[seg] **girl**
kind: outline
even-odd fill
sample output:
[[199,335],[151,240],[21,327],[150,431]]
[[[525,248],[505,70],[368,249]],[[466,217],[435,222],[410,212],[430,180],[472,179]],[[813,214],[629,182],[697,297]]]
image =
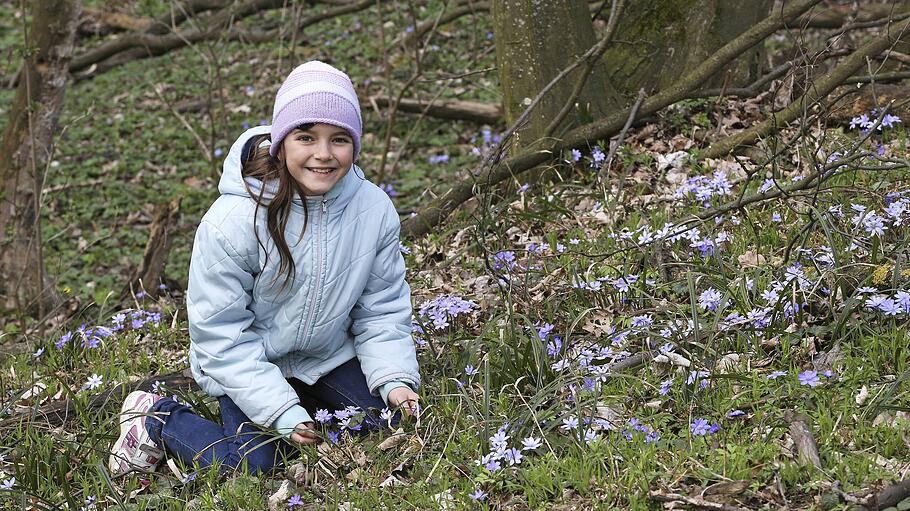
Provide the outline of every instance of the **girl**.
[[206,393],[218,397],[223,425],[202,418],[175,400],[140,391],[128,395],[121,410],[121,433],[108,462],[112,473],[154,469],[166,450],[185,463],[236,469],[244,462],[251,473],[270,471],[287,449],[267,431],[274,430],[295,444],[314,444],[317,440],[311,413],[318,409],[366,412],[362,432],[383,427],[375,411],[386,406],[415,412],[419,379],[415,348],[410,335],[411,303],[403,259],[399,250],[399,219],[391,200],[380,188],[365,180],[362,170],[354,164],[361,148],[362,124],[358,99],[348,75],[325,63],[311,60],[292,71],[276,94],[271,125],[249,129],[231,146],[219,185],[220,196],[202,219],[196,234],[190,267],[187,302],[190,337],[189,361],[195,380]]

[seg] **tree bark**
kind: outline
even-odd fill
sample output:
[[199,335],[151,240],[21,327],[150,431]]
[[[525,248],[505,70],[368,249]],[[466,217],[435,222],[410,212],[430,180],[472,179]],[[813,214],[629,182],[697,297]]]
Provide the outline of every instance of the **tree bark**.
[[[597,43],[587,2],[576,0],[550,0],[543,2],[529,2],[525,0],[492,0],[494,35],[506,120],[510,125],[523,113],[529,103],[565,66],[578,58]],[[550,121],[557,116],[571,94],[582,69],[577,69],[554,87],[543,99],[530,116],[525,126],[518,130],[512,147],[516,152],[529,147],[544,136]],[[586,85],[577,101],[578,106],[566,120],[565,125],[572,127],[606,115],[613,109],[621,105],[622,100],[608,80],[605,67],[598,65],[588,78]]]
[[80,8],[79,0],[44,0],[33,3],[32,21],[26,39],[28,48],[35,49],[25,59],[20,80],[0,146],[0,178],[3,188],[0,204],[0,225],[3,235],[0,245],[0,294],[4,308],[17,308],[21,313],[40,314],[60,303],[60,298],[44,270],[40,221],[40,203],[45,173],[53,153],[52,143],[69,80],[68,66],[72,55]]
[[[642,2],[629,2],[615,39],[616,43],[606,52],[605,59],[612,83],[625,95],[634,95],[641,87],[648,91],[667,89],[688,70],[694,68],[721,47],[766,17],[771,9],[772,0],[662,0]],[[700,86],[706,88],[726,86],[740,87],[752,82],[762,74],[763,47],[759,44],[725,67]]]

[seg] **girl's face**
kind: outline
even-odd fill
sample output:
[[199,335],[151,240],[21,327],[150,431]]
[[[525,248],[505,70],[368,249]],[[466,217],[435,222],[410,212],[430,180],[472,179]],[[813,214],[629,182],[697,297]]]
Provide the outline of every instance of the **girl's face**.
[[319,123],[306,130],[296,128],[284,138],[278,153],[279,158],[286,166],[291,175],[308,196],[325,195],[352,167],[354,146],[353,140],[345,129],[329,124]]

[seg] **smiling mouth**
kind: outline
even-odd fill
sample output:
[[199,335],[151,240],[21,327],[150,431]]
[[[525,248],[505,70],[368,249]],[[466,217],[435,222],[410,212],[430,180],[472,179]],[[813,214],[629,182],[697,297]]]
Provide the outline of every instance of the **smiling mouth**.
[[307,167],[307,171],[308,170],[315,173],[322,174],[329,174],[335,171],[337,169],[335,168],[321,168]]

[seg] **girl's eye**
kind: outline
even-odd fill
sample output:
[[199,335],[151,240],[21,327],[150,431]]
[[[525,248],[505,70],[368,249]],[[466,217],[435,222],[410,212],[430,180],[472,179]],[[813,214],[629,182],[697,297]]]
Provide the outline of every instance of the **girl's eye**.
[[342,137],[338,137],[340,138],[335,138],[334,141],[335,143],[344,144],[350,143],[350,140],[346,138]]
[[304,141],[311,141],[312,139],[313,138],[309,135],[298,135],[297,140]]

